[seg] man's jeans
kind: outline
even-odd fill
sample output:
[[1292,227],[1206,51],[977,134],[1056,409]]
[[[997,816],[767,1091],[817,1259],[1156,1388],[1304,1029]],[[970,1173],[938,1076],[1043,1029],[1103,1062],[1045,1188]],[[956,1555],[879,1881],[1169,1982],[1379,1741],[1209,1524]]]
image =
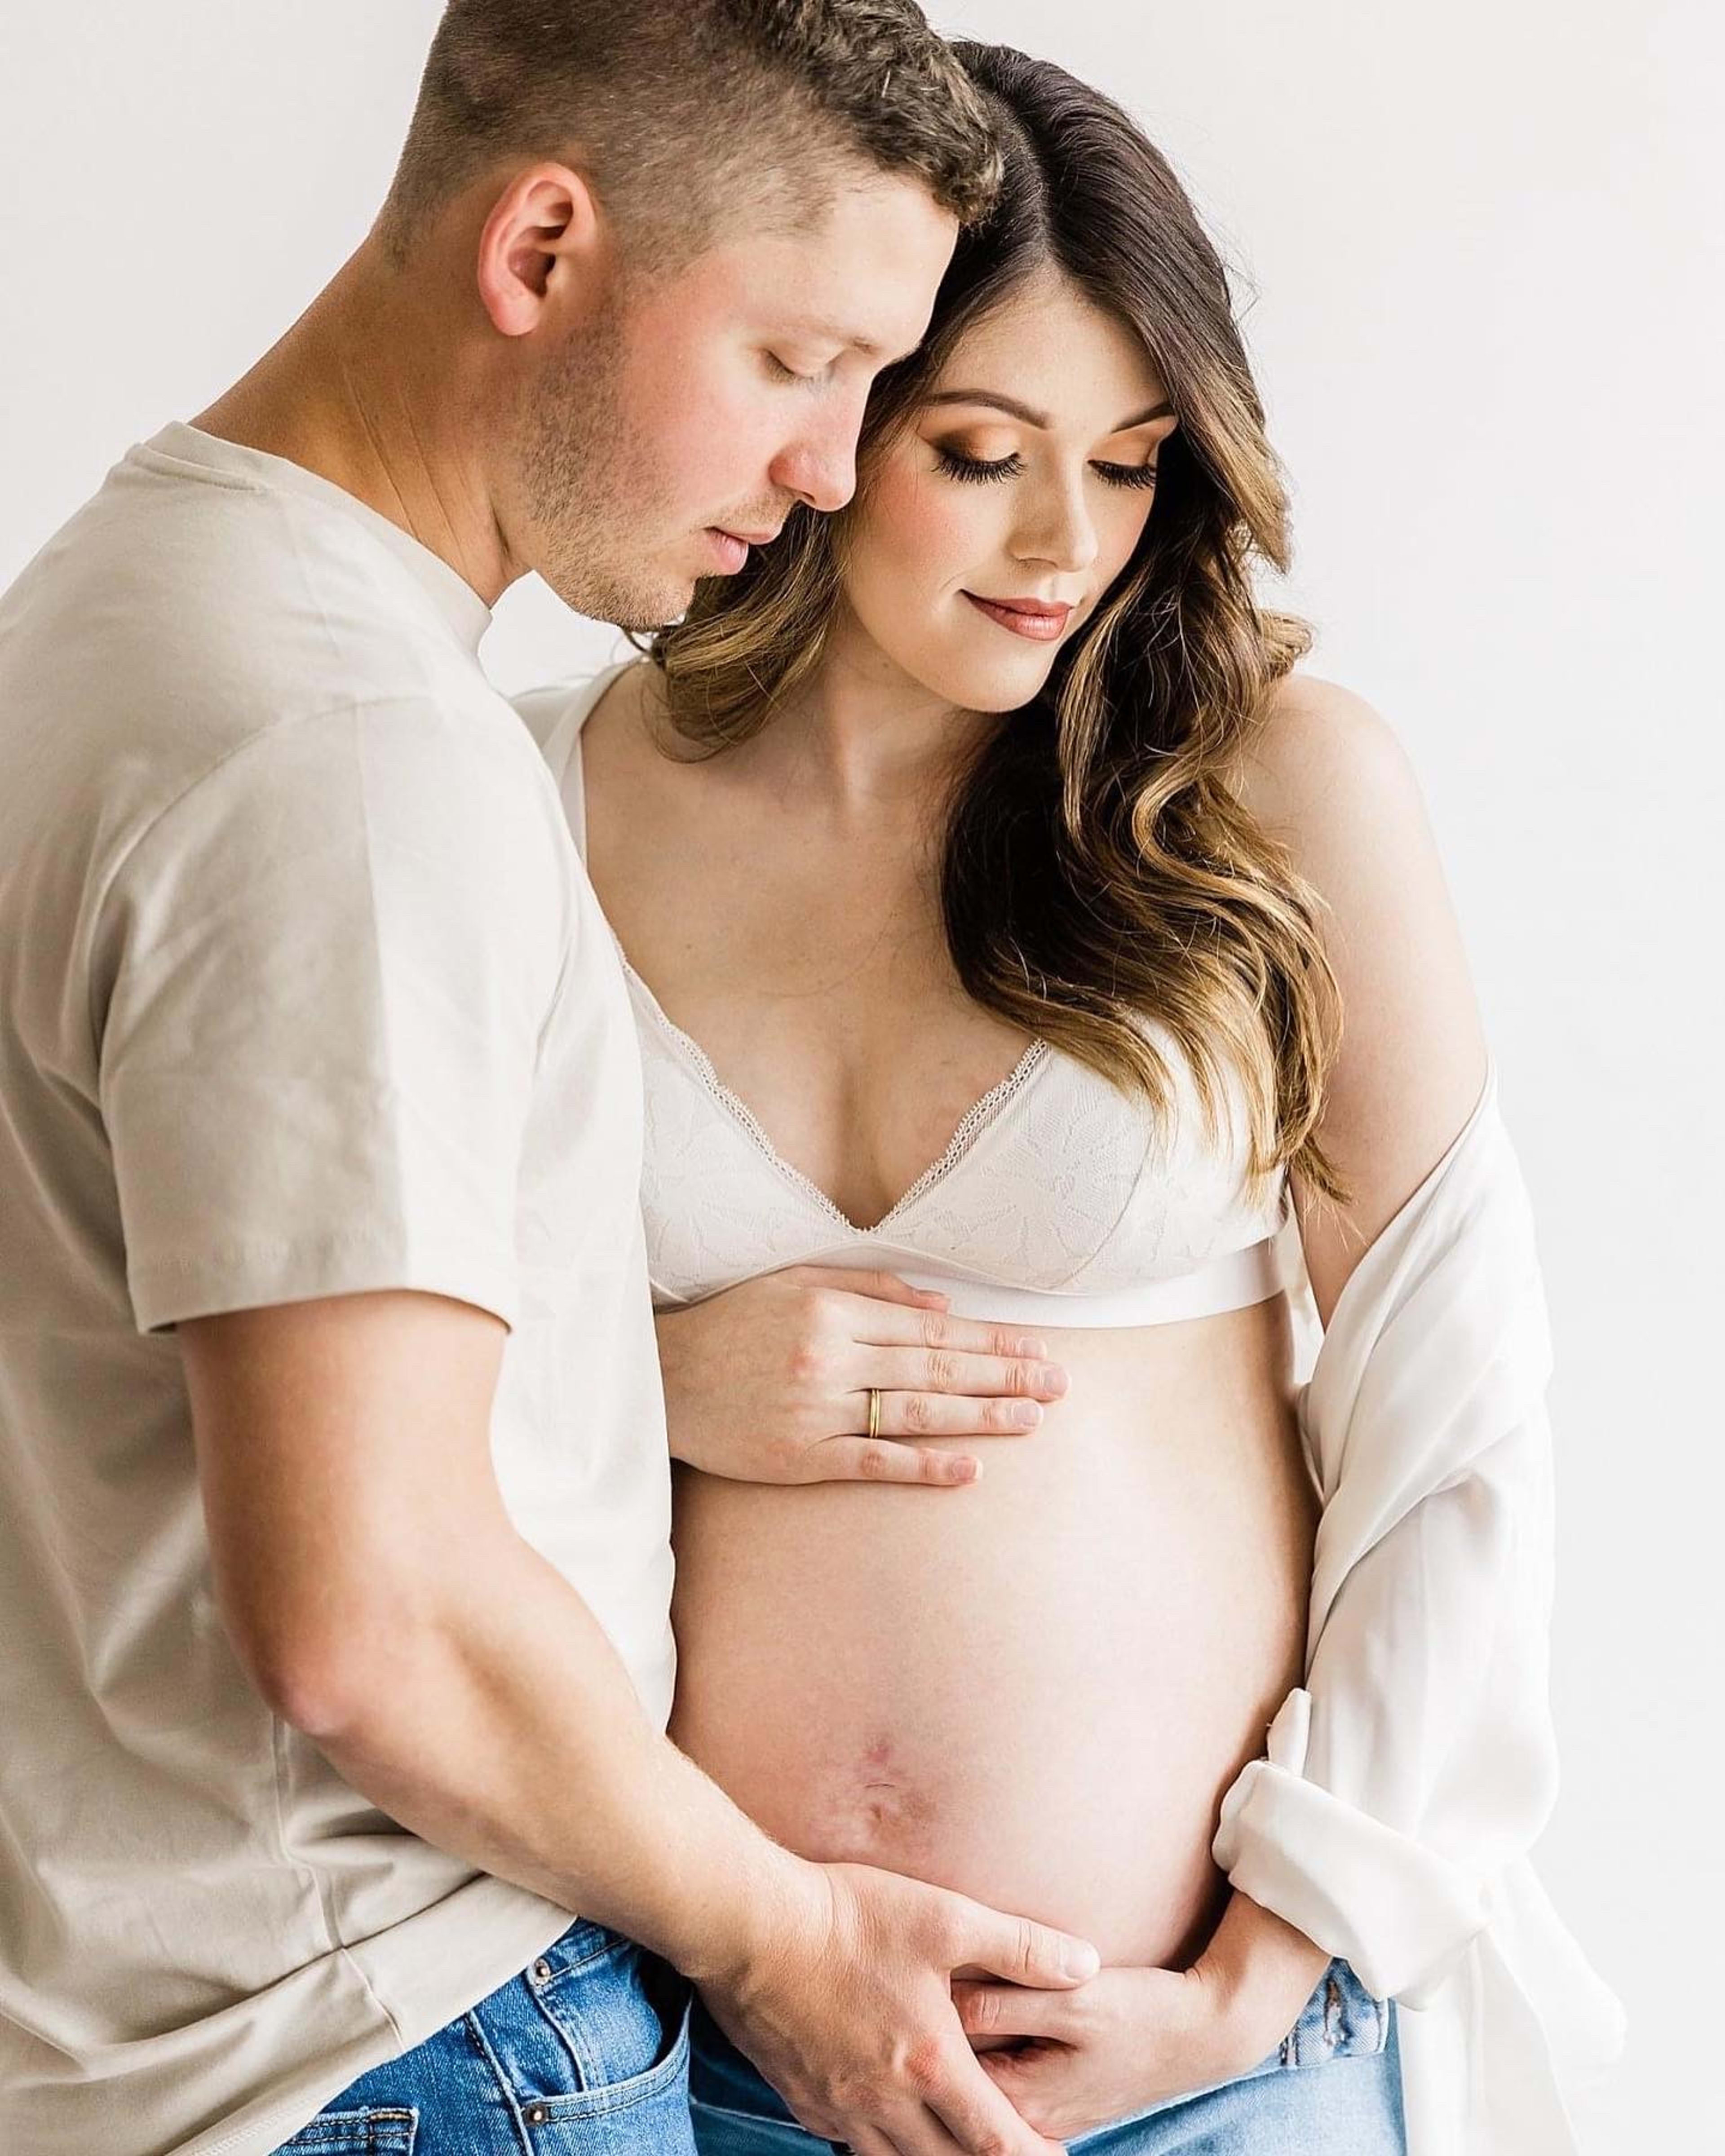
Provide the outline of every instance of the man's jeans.
[[[1195,2095],[1175,2098],[1070,2141],[1072,2156],[1405,2156],[1395,2007],[1372,1998],[1346,1961],[1332,1959],[1288,2037],[1250,2073]],[[697,2005],[694,2015],[691,2092],[700,2156],[821,2156],[842,2144],[822,2141],[798,2127],[780,2097]]]
[[658,1958],[605,1927],[584,1920],[575,1922],[536,1963],[424,2043],[357,2080],[276,2153],[316,2152],[316,2156],[696,2156],[688,2107],[691,1990],[685,1980]]

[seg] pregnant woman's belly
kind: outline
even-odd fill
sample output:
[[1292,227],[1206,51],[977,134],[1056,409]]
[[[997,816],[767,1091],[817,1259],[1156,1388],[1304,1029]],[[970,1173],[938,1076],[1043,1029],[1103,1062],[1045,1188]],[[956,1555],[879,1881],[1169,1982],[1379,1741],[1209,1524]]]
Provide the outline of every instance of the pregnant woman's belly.
[[1065,1926],[1095,1942],[1106,1961],[1184,1966],[1201,1950],[1227,1891],[1208,1853],[1220,1799],[1301,1671],[1316,1511],[1291,1412],[1287,1307],[1281,1297],[1250,1309],[1136,1332],[1047,1332],[1070,1389],[1029,1438],[942,1441],[984,1460],[981,1481],[953,1491],[847,1483],[792,1487],[738,1484],[678,1468],[675,1497],[679,1681],[671,1734],[776,1839],[811,1859],[870,1862],[959,1890],[1002,1909]]

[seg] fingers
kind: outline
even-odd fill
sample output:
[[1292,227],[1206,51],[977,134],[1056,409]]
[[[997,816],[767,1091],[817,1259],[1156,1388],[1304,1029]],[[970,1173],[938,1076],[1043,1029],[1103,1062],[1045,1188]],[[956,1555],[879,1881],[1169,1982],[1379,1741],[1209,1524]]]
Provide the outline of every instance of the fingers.
[[952,1987],[953,2003],[967,2038],[1003,2040],[1029,2035],[1071,2043],[1078,2032],[1081,2014],[1074,1993],[1011,1984],[991,1984],[958,1980]]
[[[1043,1419],[1044,1408],[1033,1399],[882,1391],[879,1433],[894,1438],[965,1437],[978,1435],[1023,1435],[1037,1428]],[[866,1394],[860,1394],[859,1426],[866,1423]]]
[[852,2152],[852,2156],[905,2156],[905,2153],[897,2143],[887,2138],[886,2134],[871,2128],[851,2128],[852,2138],[845,2143],[829,2144],[835,2148],[841,2148]]
[[943,2087],[930,2092],[926,2099],[930,2109],[950,2133],[957,2147],[966,2152],[1000,2152],[1000,2156],[1065,2156],[1060,2143],[1049,2142],[1026,2123],[1008,2097],[971,2053],[965,2053],[968,2068],[962,2073],[955,2072]]
[[948,1298],[939,1291],[915,1288],[891,1273],[877,1270],[855,1270],[839,1267],[810,1265],[790,1269],[824,1285],[868,1299],[943,1313],[948,1306]]
[[811,1481],[856,1480],[886,1483],[909,1483],[948,1486],[976,1481],[981,1472],[981,1463],[967,1455],[921,1449],[916,1446],[862,1437],[832,1437],[811,1447],[806,1457]]
[[[1036,1401],[883,1392],[877,1435],[872,1438],[850,1434],[834,1435],[813,1445],[803,1457],[809,1481],[853,1480],[952,1486],[975,1482],[982,1473],[982,1464],[970,1455],[938,1450],[893,1440],[1026,1435],[1041,1423],[1043,1410]],[[858,1395],[857,1420],[866,1419],[866,1395]]]
[[1029,1919],[1004,1914],[956,1896],[963,1908],[957,1927],[963,1950],[952,1958],[953,1971],[976,1968],[1015,1984],[1062,1990],[1087,1981],[1097,1974],[1101,1964],[1098,1952],[1089,1942]]
[[945,1347],[915,1348],[899,1345],[870,1359],[881,1373],[872,1379],[884,1393],[956,1394],[972,1398],[1026,1398],[1047,1402],[1062,1398],[1068,1384],[1064,1369],[1039,1358],[958,1351]]
[[864,1343],[887,1347],[919,1347],[974,1355],[1040,1362],[1046,1359],[1046,1344],[1041,1338],[1015,1327],[954,1317],[937,1309],[917,1310],[896,1304],[871,1309],[862,1315],[864,1326],[856,1337]]
[[[865,1299],[856,1316],[858,1343],[898,1351],[883,1360],[884,1374],[878,1381],[882,1392],[965,1395],[978,1399],[1003,1398],[1051,1401],[1065,1395],[1066,1373],[1047,1359],[1045,1342],[1014,1327],[952,1317],[938,1308],[915,1306],[910,1299],[917,1294],[887,1274],[862,1276],[903,1291],[900,1296]],[[935,1427],[910,1422],[901,1435],[942,1435]],[[973,1423],[952,1426],[962,1434],[977,1427]],[[1004,1431],[1015,1425],[1004,1422],[992,1426]]]
[[[1036,2078],[1040,2061],[1036,2055],[1004,2049],[980,2055],[978,2064],[993,2085],[1001,2092],[1027,2125],[1034,2125],[1041,2107],[1042,2091]],[[1044,2145],[1065,2151],[1066,2144],[1059,2141]]]

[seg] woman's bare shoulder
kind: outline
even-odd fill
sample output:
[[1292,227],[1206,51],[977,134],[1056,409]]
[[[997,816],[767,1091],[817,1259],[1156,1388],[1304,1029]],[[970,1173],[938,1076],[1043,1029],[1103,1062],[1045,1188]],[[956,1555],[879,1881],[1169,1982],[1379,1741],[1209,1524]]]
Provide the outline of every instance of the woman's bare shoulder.
[[1343,1008],[1341,1050],[1329,1077],[1319,1134],[1355,1197],[1337,1213],[1317,1212],[1306,1221],[1307,1256],[1322,1311],[1327,1311],[1356,1259],[1444,1150],[1477,1098],[1485,1068],[1486,1049],[1463,942],[1436,841],[1411,762],[1391,725],[1367,700],[1337,683],[1296,672],[1276,685],[1239,764],[1235,794],[1263,829],[1285,847],[1294,869],[1313,895]]
[[1322,851],[1348,829],[1389,838],[1411,818],[1423,824],[1424,815],[1416,776],[1399,736],[1385,716],[1367,699],[1340,683],[1296,670],[1280,680],[1267,695],[1230,773],[1234,792],[1264,828],[1302,852],[1315,844]]

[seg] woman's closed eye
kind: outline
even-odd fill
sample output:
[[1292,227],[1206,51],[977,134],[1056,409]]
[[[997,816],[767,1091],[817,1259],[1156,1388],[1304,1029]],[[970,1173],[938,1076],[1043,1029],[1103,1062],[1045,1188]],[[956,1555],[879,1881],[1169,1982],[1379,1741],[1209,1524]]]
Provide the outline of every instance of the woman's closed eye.
[[[933,444],[939,468],[947,475],[961,481],[980,482],[1005,480],[1021,475],[1024,468],[1024,458],[1016,453],[995,459],[973,458],[947,445]],[[1109,486],[1147,490],[1155,484],[1158,471],[1154,464],[1136,466],[1097,462],[1091,467]]]
[[1092,467],[1111,485],[1134,489],[1147,489],[1154,486],[1158,475],[1157,465],[1125,465],[1098,463]]

